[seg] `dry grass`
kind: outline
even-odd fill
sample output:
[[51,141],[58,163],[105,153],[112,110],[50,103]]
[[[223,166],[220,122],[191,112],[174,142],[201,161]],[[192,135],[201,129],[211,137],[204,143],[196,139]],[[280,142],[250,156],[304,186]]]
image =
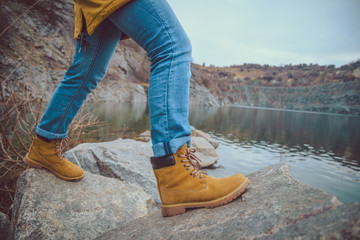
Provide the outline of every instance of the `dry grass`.
[[[42,99],[30,96],[13,93],[9,96],[5,98],[3,91],[2,83],[0,83],[0,107],[1,111],[0,124],[0,211],[6,213],[13,202],[17,179],[20,175],[27,167],[24,163],[23,160],[35,135],[35,131],[36,125],[40,122],[44,105]],[[104,123],[99,121],[98,118],[90,113],[85,113],[82,108],[73,121],[69,128],[69,135],[70,141],[63,145],[63,150],[65,151],[78,144],[88,135],[97,130],[93,127]]]
[[[44,38],[42,35],[37,38],[33,38],[30,45],[17,64],[14,60],[14,67],[9,74],[4,72],[0,74],[0,211],[6,213],[14,200],[17,179],[24,170],[28,167],[23,160],[35,135],[36,126],[40,121],[42,117],[44,108],[43,99],[33,96],[29,90],[30,86],[27,85],[22,94],[10,89],[6,88],[6,82],[10,81],[14,74],[19,72],[20,67],[29,61],[28,59],[32,54],[35,47],[35,43]],[[97,117],[80,109],[77,115],[68,129],[70,141],[62,141],[68,144],[63,144],[63,152],[74,146],[80,143],[90,134],[96,130],[95,125],[105,124],[99,121]],[[13,27],[33,8],[43,0],[36,0],[32,5],[27,8],[1,30],[0,35],[2,39],[8,30],[15,31]]]

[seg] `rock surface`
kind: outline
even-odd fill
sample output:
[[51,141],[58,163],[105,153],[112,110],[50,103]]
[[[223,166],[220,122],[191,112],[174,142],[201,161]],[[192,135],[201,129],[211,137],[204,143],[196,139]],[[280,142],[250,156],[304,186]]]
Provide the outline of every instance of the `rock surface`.
[[[215,149],[219,146],[219,142],[218,142],[211,138],[211,137],[209,134],[195,128],[196,127],[191,126],[191,137],[201,137],[208,141]],[[134,139],[146,142],[149,142],[151,139],[151,135],[150,130],[147,130],[142,133],[136,138]]]
[[138,138],[135,139],[137,140],[143,141],[145,142],[149,142],[151,139],[151,135],[150,130],[148,130],[144,131],[144,132],[140,134]]
[[130,139],[118,139],[114,141],[97,143],[87,143],[81,144],[70,150],[65,153],[65,157],[83,168],[83,169],[92,173],[112,178],[116,178],[124,181],[128,183],[136,185],[140,187],[147,193],[159,204],[160,200],[157,190],[156,180],[155,179],[150,161],[150,156],[152,156],[152,152],[151,143],[137,141]]
[[195,148],[196,150],[196,155],[201,161],[200,163],[201,167],[207,167],[212,165],[218,161],[219,157],[215,149],[205,138],[201,137],[192,137],[191,140],[191,147]]
[[0,239],[6,240],[6,238],[7,240],[9,235],[10,221],[7,215],[1,212],[0,213]]
[[192,131],[191,136],[194,137],[201,137],[207,140],[215,149],[219,146],[219,142],[218,142],[211,138],[211,136],[209,134],[197,129],[193,128]]
[[[74,21],[74,11],[73,0],[39,2],[26,12],[32,5],[34,1],[5,0],[0,2],[0,33],[10,25],[12,26],[3,34],[0,44],[1,53],[0,58],[0,76],[5,80],[18,64],[18,68],[4,84],[5,96],[15,92],[24,95],[28,94],[49,100],[56,87],[63,78],[67,69],[71,64],[75,49],[75,41],[73,37]],[[93,101],[147,102],[146,87],[141,83],[149,81],[150,63],[144,50],[132,40],[123,40],[118,46],[110,64],[105,78],[99,84],[96,90],[89,95],[88,100]]]
[[151,197],[138,187],[130,185],[117,179],[112,179],[86,172],[83,180],[79,182],[69,182],[61,180],[48,171],[39,169],[27,169],[20,177],[18,181],[12,217],[11,228],[11,239],[92,239],[104,232],[119,226],[127,222],[148,214],[152,212],[156,209],[155,204]]
[[355,238],[359,236],[360,220],[358,213],[360,209],[360,204],[342,205],[335,197],[301,183],[291,178],[289,167],[285,165],[275,165],[260,170],[248,176],[251,181],[251,187],[243,194],[241,198],[227,205],[213,209],[201,209],[190,211],[182,215],[169,218],[162,218],[160,211],[156,212],[118,228],[111,230],[96,239],[220,239],[256,239],[260,238],[287,239],[305,239],[334,237],[339,239],[346,238]]
[[[140,187],[154,199],[160,205],[160,199],[158,194],[156,182],[150,162],[150,157],[153,156],[151,142],[145,142],[128,139],[118,139],[113,141],[97,143],[87,143],[81,144],[70,150],[65,153],[65,157],[83,168],[83,169],[92,173],[112,178],[116,178],[131,184],[134,184]],[[205,167],[214,164],[219,158],[213,146],[203,138],[199,137],[193,137],[192,142],[193,146],[198,148],[196,154],[202,161],[200,166]]]
[[354,204],[343,205],[335,207],[324,208],[322,211],[315,211],[309,214],[305,214],[298,220],[291,222],[281,229],[273,229],[275,230],[273,234],[264,236],[262,239],[296,239],[300,237],[308,239],[360,239],[360,225],[359,221],[360,205],[359,203],[352,203]]

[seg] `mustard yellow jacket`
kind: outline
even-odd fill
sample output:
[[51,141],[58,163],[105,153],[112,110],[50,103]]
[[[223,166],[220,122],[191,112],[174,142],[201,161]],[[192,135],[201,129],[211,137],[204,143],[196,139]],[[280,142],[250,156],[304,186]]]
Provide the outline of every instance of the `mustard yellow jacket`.
[[83,23],[83,15],[86,22],[86,26],[88,34],[91,35],[95,30],[98,25],[110,15],[119,8],[132,0],[74,0],[75,24],[74,37],[78,39],[82,29]]

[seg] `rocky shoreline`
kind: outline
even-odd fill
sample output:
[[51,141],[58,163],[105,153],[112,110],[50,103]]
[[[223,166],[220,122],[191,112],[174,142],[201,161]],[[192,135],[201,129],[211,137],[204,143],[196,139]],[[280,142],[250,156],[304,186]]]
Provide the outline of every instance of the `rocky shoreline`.
[[[149,160],[151,153],[151,145],[145,132],[142,141],[130,139],[119,139],[109,142],[81,144],[65,153],[67,158],[84,168],[86,172],[84,179],[79,182],[68,182],[59,179],[47,170],[29,168],[19,177],[13,206],[11,223],[0,214],[0,235],[4,240],[9,233],[9,239],[180,239],[298,239],[356,239],[360,234],[359,203],[349,204],[342,204],[336,197],[303,184],[291,177],[289,166],[284,164],[273,165],[259,170],[247,176],[251,182],[250,188],[238,199],[227,205],[212,209],[193,209],[182,215],[163,219],[160,208],[160,203],[155,180]],[[215,149],[207,135],[200,131],[194,134],[193,139],[200,138],[208,143],[207,147]],[[224,173],[218,169],[210,169],[209,174],[224,178]],[[216,162],[207,162],[208,166]],[[200,144],[199,153],[203,150]]]
[[[148,133],[143,133],[137,140],[119,139],[111,142],[82,144],[66,153],[66,157],[86,169],[86,177],[81,182],[73,183],[61,181],[46,170],[28,169],[19,177],[13,206],[8,215],[0,213],[0,239],[125,239],[132,238],[161,239],[206,238],[243,239],[264,238],[282,239],[305,238],[358,239],[360,235],[359,204],[342,204],[334,197],[302,184],[291,178],[289,167],[285,165],[277,165],[262,169],[248,176],[252,182],[249,190],[239,199],[228,205],[211,210],[201,209],[190,211],[183,215],[171,218],[162,218],[159,211],[160,201],[149,160],[152,153]],[[237,105],[360,115],[360,61],[337,68],[333,66],[303,65],[276,67],[249,64],[227,67],[207,67],[192,63],[190,102],[212,106]],[[1,86],[5,97],[16,93],[18,97],[31,98],[37,97],[48,100],[63,77],[67,68],[71,63],[74,52],[73,25],[73,0],[55,1],[45,1],[28,11],[34,1],[4,0],[0,2],[0,31],[8,29],[2,33],[0,64],[0,75],[4,80]],[[146,53],[134,41],[126,40],[119,44],[104,79],[89,96],[88,101],[146,102],[149,81],[150,63]],[[206,133],[199,132],[193,135],[193,145],[199,150],[198,155],[203,161],[203,167],[210,166],[219,159],[215,150],[217,143],[211,140]],[[220,169],[210,169],[211,175],[222,178],[224,172]]]
[[190,211],[183,215],[167,218],[161,217],[160,213],[156,212],[109,231],[95,239],[101,240],[124,239],[356,239],[359,235],[359,217],[360,203],[343,205],[335,197],[303,184],[291,178],[289,166],[282,164],[261,169],[247,176],[251,182],[251,187],[240,198],[229,204],[215,209],[203,209]]

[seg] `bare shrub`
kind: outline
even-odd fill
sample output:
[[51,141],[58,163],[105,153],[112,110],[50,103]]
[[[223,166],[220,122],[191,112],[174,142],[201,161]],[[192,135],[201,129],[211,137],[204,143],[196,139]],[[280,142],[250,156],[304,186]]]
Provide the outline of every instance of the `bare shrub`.
[[[0,123],[0,211],[6,213],[13,201],[17,179],[24,170],[28,167],[23,161],[24,158],[35,135],[36,126],[40,121],[43,114],[42,111],[44,106],[42,98],[38,98],[31,95],[13,93],[9,96],[5,97],[3,91],[2,83],[0,83],[0,108],[1,112]],[[91,113],[86,113],[82,107],[71,124],[68,133],[70,141],[62,141],[67,144],[62,144],[63,152],[80,143],[90,134],[98,129],[94,127],[105,123],[99,121],[98,118]]]
[[[32,96],[31,86],[26,86],[20,94],[18,90],[21,86],[17,86],[17,90],[10,89],[11,84],[5,84],[9,81],[13,80],[17,74],[23,74],[19,69],[28,61],[28,57],[31,56],[35,48],[35,44],[45,37],[40,34],[36,37],[32,36],[32,38],[25,50],[26,54],[22,55],[19,62],[14,61],[14,67],[9,74],[4,70],[0,75],[0,211],[6,213],[13,202],[17,180],[21,173],[28,167],[23,160],[35,135],[36,126],[40,121],[43,114],[42,111],[44,108],[43,99]],[[82,108],[78,113],[69,128],[69,133],[70,141],[62,141],[66,143],[62,146],[64,151],[81,142],[90,134],[96,130],[95,125],[105,124],[99,121],[97,117],[90,113],[86,113]],[[1,41],[9,41],[5,36],[8,31],[14,33],[16,28],[16,24],[21,22],[24,16],[31,10],[39,9],[41,0],[36,0],[23,11],[14,19],[5,17],[1,23],[0,35]],[[22,52],[17,50],[16,55]]]

